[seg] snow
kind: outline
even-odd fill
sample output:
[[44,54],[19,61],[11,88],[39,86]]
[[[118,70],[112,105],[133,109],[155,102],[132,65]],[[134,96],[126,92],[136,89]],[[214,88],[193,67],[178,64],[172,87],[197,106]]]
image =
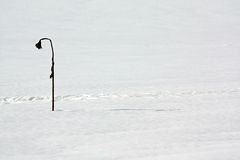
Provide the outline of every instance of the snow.
[[[236,0],[215,0],[207,1],[185,0],[181,1],[173,0],[169,1],[157,0],[70,0],[33,1],[25,0],[10,0],[1,2],[0,29],[0,74],[0,159],[9,160],[40,160],[44,159],[55,160],[63,159],[72,160],[78,159],[91,160],[203,160],[240,160],[240,134],[239,115],[240,81],[239,63],[240,19],[240,2]],[[42,36],[52,38],[56,56],[56,111],[51,113],[51,81],[49,80],[51,60],[51,51],[48,42],[43,42],[43,50],[37,50],[34,46]]]

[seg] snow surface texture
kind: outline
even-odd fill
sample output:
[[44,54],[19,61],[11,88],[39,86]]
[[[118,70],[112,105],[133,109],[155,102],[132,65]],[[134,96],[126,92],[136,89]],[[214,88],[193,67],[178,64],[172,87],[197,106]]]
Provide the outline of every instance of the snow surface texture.
[[[0,109],[0,160],[80,160],[232,160],[240,160],[240,155],[240,53],[240,1],[234,0],[134,0],[45,0],[38,1],[31,0],[9,0],[0,2],[1,13],[0,18]],[[51,81],[49,80],[51,60],[51,50],[48,42],[43,42],[43,50],[37,50],[34,45],[41,37],[48,37],[52,38],[56,54],[56,111],[51,113]]]

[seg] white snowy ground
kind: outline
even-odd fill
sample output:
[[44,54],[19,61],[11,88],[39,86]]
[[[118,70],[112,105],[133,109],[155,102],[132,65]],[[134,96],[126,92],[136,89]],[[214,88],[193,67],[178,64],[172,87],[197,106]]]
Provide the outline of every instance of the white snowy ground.
[[[211,0],[207,1],[191,0],[100,0],[43,0],[39,1],[31,0],[7,0],[0,2],[0,75],[0,160],[7,160],[106,160],[240,160],[240,49],[240,2],[236,0]],[[34,45],[40,38],[45,36],[53,39],[56,55],[56,112],[51,112],[50,98],[51,84],[49,79],[51,59],[49,44],[44,41],[42,50],[35,49]]]

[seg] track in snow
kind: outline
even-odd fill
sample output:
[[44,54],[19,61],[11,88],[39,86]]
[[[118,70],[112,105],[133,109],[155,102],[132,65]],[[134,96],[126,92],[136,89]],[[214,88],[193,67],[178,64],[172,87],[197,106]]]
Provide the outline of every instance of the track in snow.
[[[238,94],[240,93],[240,89],[238,88],[236,89],[222,90],[218,90],[198,91],[180,91],[176,92],[170,91],[163,91],[152,93],[143,93],[123,94],[119,94],[115,93],[111,94],[95,94],[73,95],[57,96],[55,97],[55,101],[67,101],[86,100],[103,99],[130,98],[144,98],[159,99],[169,97],[183,97],[194,96],[215,95],[229,95]],[[51,100],[51,96],[17,96],[15,97],[0,97],[0,105],[7,104],[30,103],[37,102],[47,102]]]

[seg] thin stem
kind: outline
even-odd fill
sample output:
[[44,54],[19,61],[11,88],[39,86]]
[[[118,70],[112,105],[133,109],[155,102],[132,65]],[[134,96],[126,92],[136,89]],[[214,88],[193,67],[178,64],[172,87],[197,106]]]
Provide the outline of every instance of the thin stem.
[[55,78],[54,73],[54,64],[55,66],[54,57],[54,51],[52,42],[50,38],[41,38],[40,41],[43,40],[49,40],[51,45],[52,57],[52,63],[51,72],[52,72],[50,76],[51,79],[52,77],[52,111],[54,111],[54,76]]

